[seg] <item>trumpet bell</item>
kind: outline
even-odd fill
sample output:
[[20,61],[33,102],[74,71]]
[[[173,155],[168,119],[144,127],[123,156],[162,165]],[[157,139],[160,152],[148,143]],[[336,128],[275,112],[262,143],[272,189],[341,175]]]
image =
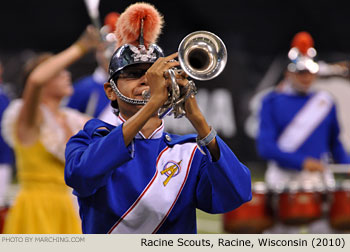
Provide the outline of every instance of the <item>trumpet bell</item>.
[[227,51],[225,45],[221,39],[213,33],[206,31],[197,31],[187,35],[181,42],[178,49],[178,57],[181,67],[185,73],[194,79],[203,81],[212,79],[219,75],[224,69],[227,61]]

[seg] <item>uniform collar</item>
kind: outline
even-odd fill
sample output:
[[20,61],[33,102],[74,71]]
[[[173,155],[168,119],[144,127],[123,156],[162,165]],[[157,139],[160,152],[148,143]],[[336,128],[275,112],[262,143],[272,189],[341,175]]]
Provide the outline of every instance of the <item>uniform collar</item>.
[[[293,86],[293,85],[290,80],[285,80],[281,86],[281,87],[278,88],[278,91],[284,94],[293,95],[301,95],[301,93],[296,90]],[[303,95],[307,96],[314,93],[315,91],[315,90],[314,86],[311,86],[306,93],[303,93]]]
[[[135,139],[158,139],[162,137],[164,130],[164,120],[162,120],[162,122],[160,126],[152,132],[152,134],[147,138],[143,135],[141,131],[139,131],[135,137]],[[117,117],[117,121],[116,126],[118,126],[125,122],[126,120],[122,117],[120,113],[119,114]]]

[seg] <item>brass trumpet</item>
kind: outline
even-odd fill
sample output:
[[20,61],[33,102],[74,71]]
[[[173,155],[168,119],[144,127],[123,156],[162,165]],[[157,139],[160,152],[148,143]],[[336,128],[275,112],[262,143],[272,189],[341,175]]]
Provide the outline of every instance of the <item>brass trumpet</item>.
[[[212,33],[207,31],[197,31],[187,35],[181,42],[178,49],[178,59],[182,70],[190,77],[194,79],[203,81],[212,79],[218,76],[224,70],[227,60],[227,51],[225,45],[219,37]],[[173,68],[168,70],[168,74],[172,83],[168,93],[168,99],[160,109],[158,113],[159,118],[163,118],[167,115],[174,115],[175,118],[180,118],[186,114],[184,107],[184,103],[189,96],[197,94],[197,90],[195,84],[191,79],[185,87],[180,88],[176,81],[176,71],[180,71],[180,69]]]

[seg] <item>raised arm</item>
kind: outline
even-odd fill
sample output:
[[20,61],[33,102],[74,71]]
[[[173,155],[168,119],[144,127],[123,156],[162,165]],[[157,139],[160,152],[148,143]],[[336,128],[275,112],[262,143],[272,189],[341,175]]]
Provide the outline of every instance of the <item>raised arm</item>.
[[[239,160],[232,151],[220,137],[216,136],[210,141],[211,137],[209,137],[209,143],[205,146],[201,147],[206,154],[203,158],[201,168],[196,195],[197,202],[196,203],[198,208],[211,213],[221,213],[232,210],[247,201],[251,200],[251,178],[249,169],[243,164]],[[185,103],[186,116],[196,130],[199,139],[207,138],[212,130],[201,111],[194,96],[190,96]],[[178,79],[179,85],[186,85],[188,80],[182,79]]]
[[23,94],[23,105],[19,114],[17,129],[17,135],[20,141],[25,144],[30,144],[36,139],[39,133],[39,128],[41,119],[41,115],[39,110],[39,106],[42,89],[50,80],[56,76],[63,70],[81,57],[87,52],[97,46],[99,39],[98,31],[89,25],[78,41],[63,51],[44,60],[36,66],[34,68],[29,74],[25,82],[25,88]]
[[[186,116],[196,130],[198,134],[198,138],[201,139],[205,138],[210,133],[211,129],[202,113],[199,108],[195,98],[194,96],[188,98],[185,104]],[[215,137],[210,143],[206,146],[210,152],[214,161],[219,160],[220,156],[220,150]]]

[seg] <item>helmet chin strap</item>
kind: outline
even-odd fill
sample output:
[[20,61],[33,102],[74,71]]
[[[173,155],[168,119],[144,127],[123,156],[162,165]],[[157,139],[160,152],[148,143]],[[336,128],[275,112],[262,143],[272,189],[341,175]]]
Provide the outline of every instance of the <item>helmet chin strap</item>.
[[125,96],[121,93],[117,87],[116,83],[111,79],[110,82],[111,86],[113,90],[120,99],[125,102],[130,104],[137,105],[144,105],[149,101],[147,100],[143,100],[130,98]]

